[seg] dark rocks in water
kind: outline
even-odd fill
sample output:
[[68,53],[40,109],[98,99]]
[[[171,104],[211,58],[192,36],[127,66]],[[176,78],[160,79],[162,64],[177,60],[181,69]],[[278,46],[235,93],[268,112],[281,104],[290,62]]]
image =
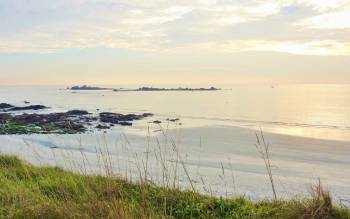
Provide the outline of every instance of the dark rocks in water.
[[13,116],[12,120],[15,122],[19,123],[28,124],[33,124],[38,125],[45,122],[51,122],[46,120],[44,115],[34,114],[23,114],[21,115]]
[[154,124],[161,124],[162,122],[158,120],[153,121]]
[[9,111],[17,111],[32,110],[36,110],[34,111],[38,110],[47,109],[48,107],[41,105],[29,105],[31,106],[19,107],[13,107],[6,110]]
[[68,121],[61,121],[54,123],[54,125],[62,129],[65,129],[70,130],[76,132],[83,132],[85,129],[84,125],[80,123],[75,122],[67,120]]
[[[33,105],[21,107],[14,106],[10,104],[4,103],[0,103],[0,109],[3,109],[7,111],[13,111],[30,110],[36,110],[47,109],[48,107],[41,105]],[[25,101],[26,104],[30,103],[26,101]]]
[[98,118],[96,117],[89,117],[89,120],[94,121],[98,121]]
[[86,119],[84,120],[81,118],[72,118],[72,114],[66,113],[61,113],[39,114],[29,114],[23,113],[25,114],[12,116],[11,121],[21,124],[30,124],[35,125],[44,129],[55,129],[53,130],[61,129],[65,129],[65,131],[70,133],[83,132],[85,129],[84,123],[88,122],[87,121]]
[[68,115],[65,113],[59,113],[41,114],[27,114],[25,113],[21,115],[17,115],[13,117],[13,120],[17,122],[28,123],[38,124],[53,123],[57,123],[61,121],[68,121]]
[[0,115],[0,122],[1,122],[12,119],[12,116],[10,114],[2,113]]
[[93,127],[97,129],[110,129],[113,125],[132,126],[133,120],[138,120],[154,115],[150,113],[145,113],[140,115],[134,114],[122,114],[107,112],[102,112],[97,116],[84,110],[72,110],[65,112],[40,114],[36,113],[10,114],[13,111],[38,110],[49,108],[42,105],[31,105],[23,107],[19,107],[4,103],[0,104],[4,113],[0,113],[0,124],[6,124],[2,128],[0,125],[0,134],[31,134],[35,133],[40,134],[48,134],[52,133],[65,134],[69,134],[82,133]]
[[86,115],[91,114],[87,111],[83,110],[72,110],[65,113],[68,115]]
[[5,103],[0,103],[0,109],[5,109],[15,107],[13,105]]
[[134,120],[138,120],[144,117],[142,115],[128,114],[125,115],[121,114],[105,112],[102,113],[100,113],[100,121],[103,122],[117,124],[119,124],[120,121],[129,121],[129,122]]
[[142,115],[130,114],[125,114],[127,115],[122,115],[120,118],[121,121],[128,121],[139,120],[143,118],[143,117]]
[[171,119],[168,118],[167,121],[174,122],[176,122],[180,120],[179,118]]
[[122,114],[112,113],[108,112],[104,112],[99,114],[100,116],[100,121],[103,122],[107,123],[118,124],[120,116],[122,116]]
[[24,101],[25,104],[30,104],[30,102],[28,101]]
[[122,122],[117,123],[123,126],[132,126],[132,123],[130,122],[120,121]]
[[129,123],[135,120],[140,120],[146,117],[153,115],[154,114],[144,114],[140,115],[132,114],[125,114],[127,115],[114,113],[107,112],[103,112],[99,114],[100,116],[100,121],[102,122],[114,124],[127,125],[131,125],[122,122],[129,122]]
[[108,129],[111,127],[103,125],[100,124],[98,125],[94,128],[101,129]]

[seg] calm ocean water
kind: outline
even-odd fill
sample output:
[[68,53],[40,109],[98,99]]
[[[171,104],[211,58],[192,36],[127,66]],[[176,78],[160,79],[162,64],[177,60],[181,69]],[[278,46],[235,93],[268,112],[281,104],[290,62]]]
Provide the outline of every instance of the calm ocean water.
[[266,131],[296,136],[318,138],[333,140],[350,140],[350,85],[282,85],[273,87],[267,86],[235,86],[221,91],[211,92],[123,92],[99,91],[85,91],[73,92],[66,90],[64,86],[36,87],[27,86],[23,87],[0,87],[0,101],[15,104],[22,104],[25,99],[32,103],[43,104],[51,107],[55,110],[76,109],[85,109],[93,111],[97,109],[119,112],[149,112],[154,113],[159,117],[181,117],[183,121],[183,127],[214,126],[219,125],[236,126],[257,129],[261,128]]

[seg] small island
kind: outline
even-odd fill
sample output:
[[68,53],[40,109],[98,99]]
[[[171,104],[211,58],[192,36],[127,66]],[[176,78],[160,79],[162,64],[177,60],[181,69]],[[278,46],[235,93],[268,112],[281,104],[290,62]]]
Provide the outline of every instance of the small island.
[[106,88],[91,86],[84,85],[82,86],[74,86],[70,88],[67,89],[71,90],[113,90],[110,88]]
[[146,87],[146,86],[135,89],[121,88],[106,88],[102,87],[92,86],[82,85],[84,86],[75,86],[67,88],[68,90],[79,91],[85,91],[104,90],[111,90],[115,92],[126,92],[139,91],[143,92],[152,91],[217,91],[222,89],[214,87],[213,86],[208,88],[185,88],[181,87],[175,88],[164,88],[150,87]]
[[219,88],[212,87],[208,88],[181,88],[183,87],[175,88],[164,88],[146,87],[141,87],[137,89],[113,89],[113,91],[117,92],[124,91],[122,92],[131,91],[213,91],[222,90]]

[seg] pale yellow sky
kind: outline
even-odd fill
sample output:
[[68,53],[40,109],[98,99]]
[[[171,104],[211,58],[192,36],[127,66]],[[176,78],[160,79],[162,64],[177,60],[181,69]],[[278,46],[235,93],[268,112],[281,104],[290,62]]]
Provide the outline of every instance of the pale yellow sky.
[[162,0],[76,0],[31,1],[5,0],[0,2],[0,84],[180,84],[243,84],[316,83],[350,83],[350,0],[257,0],[239,1],[225,0],[221,1],[211,0],[176,1]]

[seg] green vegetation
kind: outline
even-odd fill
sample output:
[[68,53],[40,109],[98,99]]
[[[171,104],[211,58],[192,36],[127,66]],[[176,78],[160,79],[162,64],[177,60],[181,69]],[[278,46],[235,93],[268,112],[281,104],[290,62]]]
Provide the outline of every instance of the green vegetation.
[[340,218],[350,218],[349,210],[333,207],[329,193],[323,191],[321,187],[317,187],[312,197],[307,200],[273,201],[252,202],[244,198],[230,199],[216,198],[198,194],[193,192],[162,188],[147,184],[134,184],[118,178],[76,174],[51,167],[35,167],[21,161],[15,157],[7,156],[0,156],[0,218],[201,218],[205,219],[210,218]]
[[22,124],[7,120],[2,123],[0,123],[0,134],[25,134],[38,133],[42,131],[43,130],[39,127],[33,125],[23,124]]
[[20,134],[31,134],[50,133],[69,134],[73,134],[78,133],[78,131],[73,129],[65,128],[61,128],[51,124],[47,124],[39,126],[37,126],[33,124],[28,124],[15,122],[10,120],[5,120],[7,121],[0,122],[0,135],[11,134],[9,135]]

